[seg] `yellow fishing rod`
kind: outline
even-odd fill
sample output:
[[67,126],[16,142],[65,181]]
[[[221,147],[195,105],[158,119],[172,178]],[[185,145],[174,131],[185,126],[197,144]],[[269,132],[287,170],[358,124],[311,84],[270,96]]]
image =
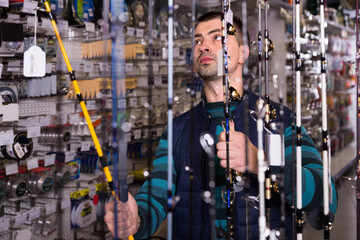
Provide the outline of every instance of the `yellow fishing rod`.
[[[51,12],[51,9],[48,1],[44,1],[45,8],[48,13],[56,36],[66,65],[71,78],[72,83],[74,87],[75,91],[77,97],[83,113],[88,127],[93,141],[98,155],[100,160],[103,167],[103,171],[106,177],[109,187],[111,190],[114,197],[119,200],[115,192],[114,186],[113,179],[108,166],[106,156],[105,158],[91,120],[85,103],[76,79],[69,59],[61,39],[60,34],[58,29],[54,18]],[[132,235],[127,238],[130,240],[134,240]]]

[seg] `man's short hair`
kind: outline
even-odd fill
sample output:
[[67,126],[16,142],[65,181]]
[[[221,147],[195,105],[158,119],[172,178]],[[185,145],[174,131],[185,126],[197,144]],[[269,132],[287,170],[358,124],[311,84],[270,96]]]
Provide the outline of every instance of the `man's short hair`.
[[[205,22],[213,19],[220,18],[221,20],[222,14],[223,16],[222,12],[215,11],[211,11],[205,13],[198,18],[196,22],[196,26],[201,22]],[[237,33],[236,36],[239,46],[243,44],[242,33],[242,22],[240,18],[236,16],[233,16],[233,24],[235,28]],[[250,39],[248,31],[247,33],[247,43],[248,47],[250,43]]]

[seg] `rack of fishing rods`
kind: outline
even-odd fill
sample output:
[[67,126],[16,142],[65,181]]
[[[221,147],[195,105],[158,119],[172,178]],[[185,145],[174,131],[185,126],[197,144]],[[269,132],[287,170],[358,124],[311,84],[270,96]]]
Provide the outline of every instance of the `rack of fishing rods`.
[[[264,12],[265,16],[264,43],[262,36],[262,2],[258,2],[259,25],[258,40],[259,72],[259,80],[260,98],[257,104],[257,109],[248,109],[247,97],[243,95],[245,110],[244,119],[244,126],[251,121],[256,121],[258,138],[258,182],[259,196],[257,197],[259,214],[259,239],[285,239],[285,217],[284,170],[285,163],[284,154],[283,128],[280,123],[274,130],[270,122],[271,118],[275,117],[270,103],[269,84],[269,66],[270,52],[272,47],[268,27],[268,16],[270,0],[265,0]],[[229,85],[228,68],[227,36],[232,33],[232,12],[230,6],[230,1],[222,0],[222,47],[223,77],[225,129],[227,146],[226,177],[226,212],[227,226],[226,239],[236,239],[233,217],[234,183],[244,181],[244,190],[246,194],[246,239],[251,239],[250,222],[250,201],[249,166],[248,157],[246,156],[246,169],[242,175],[229,168],[229,98],[235,94],[234,89]],[[296,145],[296,157],[293,150],[293,170],[293,194],[296,198],[292,205],[297,207],[293,212],[293,237],[302,240],[303,217],[302,204],[302,178],[301,169],[302,163],[301,146],[301,73],[300,36],[300,0],[294,0],[293,5],[293,53],[294,57],[293,66],[293,93],[296,92],[296,105],[293,97],[293,111],[296,115],[296,123],[293,122],[293,149]],[[119,97],[124,98],[122,94],[116,91],[118,81],[125,76],[120,76],[115,66],[124,65],[122,51],[118,49],[118,44],[123,44],[125,39],[121,38],[123,25],[115,16],[121,15],[124,8],[120,3],[120,7],[116,8],[119,4],[111,0],[111,36],[113,44],[112,51],[113,75],[113,100],[113,144],[115,169],[119,168],[116,163],[122,168],[127,165],[122,142],[124,140],[123,133],[129,130],[126,122],[120,121],[120,126],[117,118],[119,109],[117,105]],[[168,0],[168,137],[168,164],[167,239],[172,239],[172,211],[176,202],[173,193],[172,185],[173,113],[172,109],[173,101],[173,17],[174,11],[173,0]],[[324,228],[324,238],[329,240],[331,225],[329,214],[329,159],[326,99],[326,71],[324,21],[324,1],[320,0],[321,62],[322,107],[323,153],[324,206],[322,219]],[[49,6],[46,1],[46,9],[50,16],[52,23],[81,106],[87,121],[90,131],[103,166],[108,183],[115,197],[123,202],[127,202],[126,173],[122,170],[118,175],[116,170],[113,177],[109,170],[87,111],[85,103],[77,86],[76,79],[59,34]],[[214,172],[214,140],[210,134],[204,132],[200,138],[200,142],[209,159],[209,194],[206,195],[205,202],[210,203],[211,223],[211,239],[215,239],[216,235],[214,230],[215,212],[214,187],[215,183]],[[270,228],[270,206],[272,192],[280,193],[281,203],[281,228],[275,231]],[[277,164],[280,168],[280,173],[276,175],[270,172],[269,167],[273,161],[269,156],[269,142],[274,140],[273,132],[277,132],[280,138],[281,153]],[[248,46],[247,31],[247,0],[242,0],[243,44]],[[153,0],[149,0],[149,30],[150,34],[149,45],[151,51],[152,44]],[[244,95],[248,94],[248,85],[246,79],[248,71],[245,62],[243,70]],[[263,62],[265,67],[265,94],[262,98],[262,70]],[[283,90],[280,85],[279,102],[283,106]],[[151,89],[149,87],[148,110],[151,111]],[[195,15],[195,1],[192,0],[192,14]],[[283,108],[281,107],[279,117],[281,122],[283,115]],[[149,71],[149,83],[153,78],[152,71]],[[151,168],[151,158],[148,158],[148,167]],[[149,55],[149,67],[152,63],[150,53]],[[195,20],[193,16],[193,35],[194,33]],[[357,68],[359,64],[359,52],[357,58]],[[357,35],[357,47],[359,46],[358,33]],[[265,134],[265,143],[262,141]],[[150,219],[148,219],[150,229]]]
[[[284,128],[282,120],[284,112],[283,107],[283,84],[280,84],[279,93],[280,112],[278,125],[274,126],[270,124],[270,120],[277,117],[270,104],[269,83],[269,63],[270,53],[273,49],[272,43],[269,37],[268,22],[269,0],[265,0],[265,6],[264,10],[265,16],[264,43],[262,43],[262,32],[261,27],[262,15],[262,2],[258,1],[259,26],[258,39],[258,50],[259,92],[260,98],[257,104],[257,110],[249,110],[247,104],[246,97],[243,97],[245,113],[250,112],[251,114],[244,114],[244,130],[246,130],[248,121],[256,121],[258,134],[258,186],[259,192],[258,199],[259,221],[259,239],[285,239],[285,208],[284,169],[285,165],[284,152]],[[302,239],[304,217],[302,198],[302,153],[301,140],[302,136],[301,123],[301,73],[300,16],[300,0],[295,0],[293,4],[293,94],[293,111],[296,115],[296,123],[293,119],[293,164],[293,186],[293,191],[292,195],[297,197],[293,201],[293,230],[292,235],[293,239]],[[229,168],[229,99],[234,94],[234,90],[229,84],[227,73],[228,68],[227,35],[231,34],[232,18],[232,12],[230,8],[230,1],[223,0],[222,5],[222,42],[223,48],[222,52],[224,67],[223,72],[225,125],[227,148],[226,183],[227,230],[226,239],[236,239],[233,223],[232,209],[235,193],[234,187],[239,178],[239,173]],[[322,105],[322,123],[323,193],[323,210],[316,220],[324,227],[324,239],[330,239],[330,231],[332,227],[332,221],[329,209],[329,194],[330,174],[329,139],[327,127],[326,77],[324,0],[319,0],[320,10],[321,91]],[[271,218],[270,214],[272,193],[280,193],[281,205],[281,228],[273,231],[270,227]],[[249,228],[249,205],[250,197],[248,193],[251,187],[248,183],[244,183],[246,195],[246,239],[251,239]],[[247,47],[247,10],[246,1],[242,0],[243,45]],[[272,140],[281,146],[279,160],[270,159],[270,150],[269,145]],[[214,154],[213,149],[207,144],[209,136],[205,134],[200,137],[205,151],[209,154],[209,158],[213,160]],[[244,63],[243,72],[244,96],[249,88],[246,81],[247,73],[247,65]],[[265,60],[265,94],[262,98],[262,65]],[[249,177],[248,159],[246,155],[246,169],[242,177],[244,182]],[[271,174],[270,166],[276,165],[280,167],[279,174]],[[280,138],[275,138],[274,135],[280,135]],[[214,200],[209,200],[208,203],[214,203]],[[265,134],[265,144],[262,140]],[[212,239],[216,239],[213,232]],[[215,216],[210,216],[213,221]],[[212,221],[211,227],[215,225]],[[211,172],[214,168],[209,168]],[[214,204],[210,204],[213,209]],[[210,194],[209,198],[214,197]]]

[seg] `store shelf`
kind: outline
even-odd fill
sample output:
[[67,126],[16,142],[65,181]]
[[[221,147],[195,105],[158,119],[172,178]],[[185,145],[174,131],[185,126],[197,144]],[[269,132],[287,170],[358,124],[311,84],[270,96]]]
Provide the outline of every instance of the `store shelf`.
[[356,147],[354,143],[352,143],[341,151],[337,153],[333,156],[331,158],[331,173],[335,181],[339,179],[349,168],[355,164],[356,160]]

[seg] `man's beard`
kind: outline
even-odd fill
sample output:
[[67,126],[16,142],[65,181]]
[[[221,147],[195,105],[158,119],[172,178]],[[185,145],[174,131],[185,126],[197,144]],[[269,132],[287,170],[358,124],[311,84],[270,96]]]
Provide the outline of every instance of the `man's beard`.
[[[205,55],[200,55],[197,60],[198,68],[197,67],[197,72],[198,76],[202,78],[205,81],[213,81],[218,80],[220,76],[218,74],[218,68],[217,55],[211,54],[203,54]],[[199,63],[199,59],[204,56],[208,56],[214,59],[213,60],[213,61],[208,64],[201,64]],[[229,65],[228,74],[232,70]],[[228,64],[230,64],[230,59],[228,59]]]
[[[217,60],[217,56],[213,54],[209,53],[205,54],[202,54],[196,59],[198,67],[197,70],[197,74],[205,81],[213,81],[219,78],[218,77]],[[214,60],[208,64],[201,64],[199,59],[206,56],[210,57]]]

